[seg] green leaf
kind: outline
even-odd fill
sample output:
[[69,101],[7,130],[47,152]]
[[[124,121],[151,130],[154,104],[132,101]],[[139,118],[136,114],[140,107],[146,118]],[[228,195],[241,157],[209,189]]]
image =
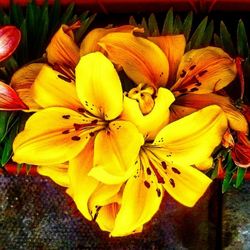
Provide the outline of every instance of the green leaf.
[[230,54],[233,55],[237,54],[235,52],[235,51],[232,40],[230,33],[229,33],[227,28],[223,21],[221,21],[220,26],[220,37],[222,45],[222,48]]
[[19,124],[17,123],[11,130],[9,136],[5,138],[4,142],[4,146],[2,155],[1,160],[1,165],[3,166],[10,160],[12,153],[12,148],[13,142],[15,138],[18,133],[19,129]]
[[212,20],[208,25],[206,29],[202,40],[202,44],[203,46],[207,46],[211,44],[212,36],[213,38],[214,26],[214,21]]
[[44,5],[41,16],[40,21],[43,25],[40,27],[39,32],[39,36],[36,37],[40,37],[40,47],[41,51],[38,51],[37,56],[38,58],[41,54],[42,56],[43,51],[45,48],[47,44],[44,43],[48,43],[48,35],[49,23],[49,19],[48,6],[46,5]]
[[157,21],[154,14],[152,13],[149,18],[148,22],[149,32],[151,36],[159,36],[160,32],[159,34],[159,30],[158,26]]
[[24,20],[23,12],[20,6],[16,4],[11,3],[13,4],[11,4],[10,13],[10,17],[11,23],[17,26],[22,23],[23,18]]
[[249,53],[248,41],[246,32],[244,24],[242,20],[239,20],[237,30],[237,49],[238,55],[244,58],[248,57]]
[[23,24],[22,22],[20,29],[22,33],[22,37],[19,47],[18,51],[20,56],[22,56],[19,59],[21,62],[22,63],[26,62],[28,58],[28,44],[27,31],[27,27],[26,20],[23,20]]
[[214,44],[217,48],[218,47],[222,48],[222,45],[220,37],[216,34],[214,34]]
[[49,29],[50,34],[49,35],[55,34],[54,33],[59,26],[60,10],[60,0],[55,0],[53,5],[51,6],[49,14],[49,18],[50,24],[49,22],[50,30]]
[[214,167],[211,174],[211,179],[213,180],[217,178],[218,176],[218,160],[216,160],[215,164],[214,162]]
[[94,20],[96,16],[96,14],[93,15],[87,18],[84,15],[84,20],[83,17],[81,18],[82,22],[81,26],[77,31],[75,35],[75,39],[76,43],[80,43],[82,41],[84,33],[85,33],[88,28]]
[[222,193],[224,193],[229,190],[232,186],[233,175],[234,171],[234,166],[235,166],[232,159],[231,160],[231,156],[228,154],[227,164],[226,165],[225,170],[226,170],[224,179],[222,185]]
[[149,29],[145,18],[142,18],[141,26],[144,28],[144,34],[147,36],[149,36]]
[[5,136],[7,128],[7,124],[10,113],[6,111],[0,111],[0,141],[2,141]]
[[138,25],[134,17],[132,16],[130,16],[129,20],[129,24],[134,26],[138,26]]
[[63,14],[62,18],[61,19],[61,23],[63,24],[67,24],[69,22],[73,15],[73,12],[75,5],[76,4],[72,3],[69,5],[68,6],[66,10]]
[[235,187],[238,188],[240,187],[244,180],[244,175],[245,177],[246,171],[248,169],[244,168],[238,167],[237,171],[237,175],[236,180]]
[[205,32],[206,27],[207,25],[208,17],[205,17],[201,22],[193,34],[190,40],[191,44],[190,42],[190,49],[194,49],[199,48],[202,42]]
[[162,35],[172,34],[173,32],[174,19],[173,12],[173,8],[170,8],[166,15],[163,26],[162,31]]
[[181,19],[179,15],[176,15],[175,18],[173,32],[173,34],[178,34],[182,33],[183,30],[182,25],[183,27]]
[[190,33],[192,28],[193,18],[193,12],[191,12],[193,11],[189,12],[183,23],[183,29],[184,35],[186,39],[187,42],[189,39]]

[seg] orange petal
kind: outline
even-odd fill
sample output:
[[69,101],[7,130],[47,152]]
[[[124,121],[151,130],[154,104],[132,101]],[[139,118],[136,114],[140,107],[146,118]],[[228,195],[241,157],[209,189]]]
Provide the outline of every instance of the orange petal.
[[201,93],[209,93],[217,91],[228,85],[232,81],[233,81],[237,74],[236,65],[233,59],[226,53],[220,48],[212,47],[207,47],[200,49],[195,49],[188,52],[184,55],[180,63],[177,74],[177,81],[171,89],[177,95],[184,93],[190,92]]
[[237,131],[241,131],[246,132],[248,131],[248,127],[247,122],[245,118],[240,112],[239,110],[234,107],[229,98],[229,97],[222,96],[215,94],[209,93],[211,94],[202,94],[198,95],[194,94],[189,94],[178,97],[175,103],[175,104],[186,107],[190,108],[199,109],[203,108],[207,106],[215,104],[221,107],[226,114],[227,117],[231,128]]
[[172,35],[164,36],[152,37],[148,37],[149,40],[153,42],[160,47],[167,57],[169,62],[169,72],[168,87],[172,86],[175,80],[178,67],[185,50],[186,42],[184,35],[180,34],[182,35]]
[[75,25],[70,26],[64,25],[63,24],[57,32],[56,32],[46,50],[49,63],[69,66],[69,67],[74,69],[79,60],[79,49],[75,42],[74,41],[74,35],[72,30],[75,29]]
[[19,44],[21,37],[21,33],[19,29],[14,26],[7,25],[0,28],[0,62],[3,61],[12,55],[16,49]]
[[11,79],[11,84],[10,82],[11,87],[15,90],[22,101],[29,107],[29,111],[33,112],[41,108],[34,100],[33,98],[33,94],[31,92],[31,88],[36,78],[44,64],[42,63],[33,63],[19,69],[19,70],[15,72]]
[[28,109],[28,108],[22,101],[18,96],[16,92],[8,85],[2,82],[0,82],[0,110],[21,110]]
[[114,63],[122,66],[123,69],[128,76],[130,78],[137,84],[144,83],[156,87],[158,87],[166,85],[168,78],[169,65],[166,57],[162,50],[156,45],[152,42],[144,38],[135,36],[131,33],[124,33],[118,32],[116,33],[111,33],[107,35],[100,40],[99,44],[107,53],[110,60]]
[[80,56],[82,56],[92,52],[101,51],[102,51],[102,49],[98,44],[98,43],[102,37],[103,37],[109,33],[116,32],[131,32],[135,27],[131,25],[124,25],[122,26],[121,26],[113,28],[98,28],[94,29],[88,33],[81,43],[80,48]]

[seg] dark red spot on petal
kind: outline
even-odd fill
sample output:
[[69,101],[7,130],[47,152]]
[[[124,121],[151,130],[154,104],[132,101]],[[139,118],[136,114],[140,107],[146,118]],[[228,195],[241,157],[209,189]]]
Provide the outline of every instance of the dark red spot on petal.
[[70,115],[63,115],[62,118],[67,119],[71,118],[70,117]]
[[199,88],[193,87],[195,88],[191,88],[190,91],[190,92],[194,92],[199,90]]
[[164,170],[168,169],[167,168],[167,166],[166,162],[162,161],[161,164]]
[[146,170],[148,175],[151,175],[151,169],[148,167]]
[[183,69],[182,72],[181,71],[180,76],[181,78],[185,77],[186,73],[185,69],[184,71]]
[[173,167],[172,166],[172,171],[177,174],[180,174],[181,173],[177,168]]
[[82,128],[82,124],[80,124],[74,123],[73,125],[76,131],[81,129]]
[[66,130],[61,133],[63,134],[69,134],[70,131],[68,130]]
[[92,138],[95,134],[94,132],[90,132],[89,134]]
[[196,66],[197,65],[194,65],[190,66],[189,70],[193,70]]
[[175,187],[175,183],[173,179],[171,177],[169,181],[171,185],[173,188]]
[[91,120],[91,124],[97,124],[98,122],[98,120],[96,119],[92,121]]
[[184,89],[180,89],[179,92],[181,93],[185,93],[189,90],[186,88],[182,88]]
[[79,141],[81,138],[78,136],[74,136],[70,138],[74,141]]
[[85,112],[84,108],[78,108],[78,110],[77,108],[78,112],[82,113]]
[[59,78],[67,82],[71,83],[71,79],[68,78],[62,75],[58,75]]
[[144,181],[144,184],[146,188],[150,188],[150,183],[148,181]]
[[200,77],[207,73],[209,71],[206,70],[202,70],[204,71],[200,71],[198,74],[199,78]]
[[161,191],[158,187],[156,190],[158,198],[159,197],[161,196]]

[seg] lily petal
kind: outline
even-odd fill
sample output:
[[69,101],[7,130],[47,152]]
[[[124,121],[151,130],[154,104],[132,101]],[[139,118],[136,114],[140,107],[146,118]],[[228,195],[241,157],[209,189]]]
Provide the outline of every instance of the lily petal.
[[47,165],[37,167],[37,172],[41,175],[43,175],[49,177],[56,183],[64,187],[69,187],[69,181],[68,168],[68,164],[57,164],[59,165],[55,165],[45,166]]
[[[142,227],[145,223],[149,221],[158,210],[162,200],[162,195],[159,197],[156,193],[156,189],[152,188],[147,188],[144,184],[144,177],[141,173],[137,178],[131,177],[126,184],[124,191],[120,209],[118,213],[115,221],[115,225],[113,231],[111,232],[111,236],[124,236],[133,233],[137,229]],[[161,185],[158,185],[159,192],[162,192],[162,188]]]
[[88,177],[88,173],[91,169],[93,165],[94,144],[92,139],[89,143],[79,155],[71,160],[70,160],[69,164],[69,168],[68,173],[69,171],[70,187],[70,194],[75,202],[78,209],[88,220],[92,220],[92,216],[88,206],[88,202],[92,194],[97,187],[99,182],[95,179],[89,176]]
[[215,105],[212,105],[185,117],[168,125],[159,132],[155,139],[154,144],[156,146],[155,150],[159,151],[158,146],[162,146],[162,156],[166,155],[165,151],[169,152],[168,157],[168,161],[175,165],[198,165],[208,160],[214,150],[221,142],[223,136],[227,128],[227,120],[225,115],[221,108]]
[[161,49],[156,45],[152,42],[146,39],[141,37],[137,37],[131,33],[118,33],[111,33],[105,36],[100,40],[99,44],[107,53],[110,60],[114,63],[122,66],[123,69],[128,76],[130,78],[137,84],[144,83],[156,87],[165,86],[167,82],[169,73],[169,64],[167,59],[165,55]]
[[76,68],[76,87],[78,96],[86,109],[91,113],[97,116],[106,120],[111,120],[117,118],[121,114],[123,106],[123,101],[122,88],[120,80],[118,75],[113,65],[104,55],[99,52],[95,52],[82,57],[79,63]]
[[34,100],[34,98],[31,91],[31,88],[36,78],[44,64],[42,63],[33,63],[28,65],[21,68],[14,73],[11,79],[11,83],[10,84],[17,93],[21,100],[29,107],[28,111],[33,112],[39,110],[41,107]]
[[106,184],[117,184],[121,183],[125,181],[130,177],[134,170],[133,167],[139,152],[140,148],[144,143],[143,136],[139,133],[137,129],[131,122],[125,121],[114,121],[109,124],[109,128],[98,133],[95,140],[95,145],[94,166],[88,174],[93,177]]
[[57,32],[56,32],[46,50],[49,63],[54,64],[56,64],[68,66],[73,69],[74,69],[79,60],[79,49],[75,42],[74,41],[74,35],[72,30],[75,28],[74,25],[70,26],[64,25],[63,24]]
[[40,71],[33,85],[31,90],[34,100],[41,106],[45,108],[50,107],[63,107],[75,110],[83,107],[77,96],[76,89],[74,82],[69,79],[57,71],[53,70],[50,66],[44,65]]
[[155,103],[153,108],[151,112],[147,115],[143,115],[141,111],[137,101],[129,98],[125,96],[124,99],[124,109],[121,116],[121,119],[127,120],[132,122],[147,139],[154,139],[159,130],[163,128],[169,121],[169,107],[174,100],[173,94],[167,89],[163,88],[159,88],[157,93],[157,97],[155,99]]
[[[178,105],[185,106],[183,107],[189,108],[200,109],[213,104],[220,106],[224,112],[225,112],[229,122],[230,127],[234,130],[238,131],[247,132],[248,130],[248,126],[247,122],[245,118],[237,108],[235,108],[231,101],[229,97],[217,95],[217,94],[210,93],[208,94],[203,94],[199,95],[193,94],[188,94],[177,98],[175,103]],[[176,106],[175,109],[176,111]]]
[[34,114],[27,120],[24,131],[18,134],[13,144],[13,149],[14,153],[13,160],[19,163],[24,163],[38,165],[50,165],[63,163],[75,157],[86,145],[91,137],[88,132],[75,129],[74,124],[82,124],[84,117],[78,113],[72,110],[64,108],[47,108]]
[[14,26],[8,25],[7,25],[0,28],[0,62],[4,61],[5,60],[12,55],[18,46],[21,39],[21,33],[19,29]]
[[167,192],[176,200],[180,203],[184,205],[192,208],[205,192],[210,184],[213,181],[204,174],[198,170],[190,166],[186,166],[181,164],[179,165],[175,165],[172,167],[172,171],[168,171],[167,177],[166,178],[170,181],[166,181],[163,185]]
[[195,49],[188,52],[183,56],[178,69],[177,76],[177,81],[171,89],[176,95],[189,92],[193,92],[201,94],[204,93],[209,93],[217,91],[228,85],[232,81],[234,80],[237,74],[236,64],[232,58],[225,52],[220,48],[212,47],[210,46],[205,48],[199,49]]
[[16,92],[8,85],[0,81],[0,110],[24,110],[29,108],[22,102],[22,101],[18,96]]
[[186,43],[185,36],[182,34],[178,35],[170,35],[164,36],[148,37],[149,40],[153,42],[160,47],[167,57],[168,58],[169,66],[169,71],[168,88],[172,86],[175,81],[177,70],[182,57],[184,54]]
[[135,27],[131,25],[125,25],[121,26],[113,28],[97,28],[90,31],[85,37],[81,43],[80,48],[80,56],[81,56],[94,52],[98,51],[102,51],[101,47],[98,44],[99,40],[107,34],[109,33],[116,32],[131,32]]

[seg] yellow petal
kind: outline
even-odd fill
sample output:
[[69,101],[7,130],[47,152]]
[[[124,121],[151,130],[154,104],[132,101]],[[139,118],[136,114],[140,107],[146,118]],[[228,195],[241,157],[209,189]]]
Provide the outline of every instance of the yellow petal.
[[123,100],[121,83],[118,75],[113,65],[104,55],[99,52],[95,52],[82,57],[79,63],[76,68],[76,87],[78,95],[82,103],[86,109],[91,113],[106,120],[111,120],[118,117],[122,111]]
[[147,115],[143,115],[141,111],[137,101],[124,96],[124,109],[120,119],[122,119],[130,121],[135,124],[141,133],[148,139],[154,139],[155,135],[169,122],[169,107],[174,100],[173,94],[168,90],[164,88],[159,88],[157,93],[157,97],[155,99],[155,103],[153,108],[151,112]]
[[130,32],[136,27],[129,25],[125,25],[117,27],[113,28],[97,28],[90,31],[85,37],[81,43],[80,48],[80,56],[82,56],[92,52],[101,51],[102,51],[101,47],[98,44],[99,40],[107,34],[109,33],[116,32]]
[[170,123],[179,119],[193,113],[193,112],[197,111],[197,109],[189,107],[178,105],[177,105],[175,101],[170,107],[170,114],[169,123]]
[[68,173],[69,171],[70,187],[70,194],[75,202],[78,209],[83,215],[83,216],[89,220],[92,220],[92,216],[89,209],[88,204],[89,199],[97,187],[99,182],[92,177],[88,176],[88,172],[90,171],[93,166],[93,157],[94,151],[93,152],[94,145],[92,139],[89,143],[80,154],[69,162],[69,168]]
[[229,122],[230,127],[234,130],[238,131],[247,132],[248,130],[248,126],[247,122],[245,118],[237,108],[235,108],[231,101],[229,97],[223,96],[222,96],[215,94],[210,93],[208,94],[204,94],[198,95],[194,94],[190,94],[178,97],[176,101],[177,105],[181,105],[189,108],[200,109],[213,104],[220,106],[226,114],[227,117]]
[[34,100],[41,106],[45,108],[48,107],[64,107],[76,110],[83,107],[77,96],[76,89],[74,82],[63,75],[57,71],[53,70],[52,68],[47,65],[44,65],[41,70],[36,79],[32,87],[32,91]]
[[207,47],[200,49],[195,49],[188,52],[183,56],[178,69],[177,76],[177,81],[171,89],[178,95],[182,93],[192,92],[199,93],[209,93],[217,91],[228,85],[229,83],[233,81],[237,74],[236,65],[233,59],[225,52],[221,48],[211,47]]
[[11,79],[11,83],[10,84],[15,91],[16,91],[18,95],[21,99],[29,108],[30,109],[26,111],[32,112],[37,110],[41,108],[34,100],[33,95],[31,91],[31,88],[36,78],[44,64],[42,63],[33,63],[28,65],[21,68],[14,73]]
[[157,87],[166,85],[168,78],[169,66],[168,61],[165,55],[161,49],[156,45],[152,42],[144,38],[134,36],[132,33],[118,33],[111,33],[107,35],[100,40],[99,44],[107,53],[110,60],[114,63],[122,66],[123,69],[128,76],[130,78],[137,84],[142,83]]
[[176,78],[176,75],[178,67],[182,57],[184,54],[186,43],[185,38],[183,34],[179,34],[181,35],[169,35],[165,36],[149,37],[148,39],[153,42],[160,47],[167,57],[168,58],[169,66],[169,72],[168,87],[172,86]]
[[143,136],[139,133],[137,129],[132,123],[125,121],[115,121],[110,123],[107,129],[99,132],[96,137],[95,141],[95,145],[94,166],[90,172],[89,175],[99,180],[104,183],[109,184],[118,184],[123,182],[130,177],[134,170],[133,167],[139,152],[141,146],[144,142]]
[[54,182],[64,187],[68,187],[69,185],[68,165],[69,164],[59,164],[57,165],[51,165],[47,166],[47,165],[37,167],[37,172],[42,175],[50,177]]
[[74,124],[82,124],[84,117],[78,113],[72,110],[64,108],[47,108],[34,114],[27,120],[24,131],[18,134],[13,144],[13,149],[14,153],[13,160],[19,163],[25,163],[39,165],[49,165],[63,163],[75,157],[85,146],[88,142],[90,138],[89,132],[75,129]]
[[184,205],[192,208],[205,192],[212,181],[211,179],[201,172],[193,167],[180,164],[181,165],[168,166],[168,168],[172,168],[172,170],[169,170],[166,177],[168,181],[166,181],[163,185],[167,192],[175,199],[180,203]]
[[162,156],[166,155],[165,151],[169,152],[168,157],[168,161],[173,164],[193,165],[198,165],[205,161],[210,157],[216,146],[220,144],[223,136],[227,128],[227,119],[222,109],[217,106],[213,105],[200,110],[168,125],[159,132],[155,139],[154,144],[162,147]]
[[142,173],[137,177],[131,177],[126,184],[123,195],[120,209],[118,213],[115,221],[115,225],[113,231],[111,232],[111,236],[123,236],[131,234],[137,229],[141,227],[152,218],[159,208],[162,199],[162,195],[159,197],[156,190],[157,188],[158,192],[162,192],[162,187],[159,185],[154,188],[147,188],[144,184],[144,177]]
[[79,49],[77,45],[75,44],[74,39],[74,35],[72,29],[74,29],[73,26],[62,25],[58,31],[56,32],[46,50],[49,63],[54,64],[64,65],[74,69],[79,60]]

